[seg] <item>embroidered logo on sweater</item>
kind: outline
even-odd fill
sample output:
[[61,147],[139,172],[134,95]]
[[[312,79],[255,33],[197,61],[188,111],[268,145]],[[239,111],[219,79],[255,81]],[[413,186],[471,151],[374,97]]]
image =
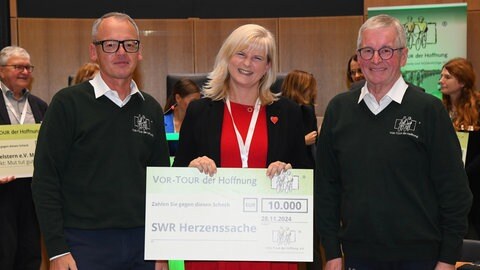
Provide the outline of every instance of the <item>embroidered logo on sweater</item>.
[[417,135],[412,132],[415,132],[417,125],[417,121],[413,120],[411,116],[404,116],[400,119],[396,119],[395,121],[394,128],[396,131],[391,131],[390,134],[395,135],[407,135],[412,136],[418,139],[418,135]]
[[138,116],[134,116],[134,120],[133,127],[132,131],[137,133],[149,135],[149,136],[153,137],[153,134],[150,132],[151,128],[152,121],[149,119],[144,115],[139,114]]

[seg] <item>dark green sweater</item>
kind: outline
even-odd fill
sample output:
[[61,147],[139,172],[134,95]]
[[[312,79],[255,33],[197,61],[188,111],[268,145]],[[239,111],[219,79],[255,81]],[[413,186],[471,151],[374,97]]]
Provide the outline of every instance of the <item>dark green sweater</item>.
[[316,205],[318,225],[326,252],[327,260],[341,256],[340,243],[346,256],[377,260],[414,260],[433,259],[453,264],[458,259],[463,237],[467,229],[466,217],[471,204],[472,197],[461,158],[460,146],[450,120],[439,99],[408,87],[401,105],[394,101],[376,116],[372,113],[363,101],[358,103],[360,90],[350,91],[336,96],[327,107],[318,144],[317,182],[316,189],[318,199]]
[[45,239],[48,252],[50,257],[69,251],[63,235],[63,228],[89,229],[120,228],[130,228],[144,226],[146,177],[146,166],[169,166],[169,158],[164,129],[162,108],[150,95],[143,93],[145,100],[138,94],[133,95],[131,100],[121,109],[105,96],[95,99],[93,87],[87,82],[82,84],[61,90],[53,98],[42,124],[39,134],[34,163],[35,167],[32,185],[34,199],[41,228]]

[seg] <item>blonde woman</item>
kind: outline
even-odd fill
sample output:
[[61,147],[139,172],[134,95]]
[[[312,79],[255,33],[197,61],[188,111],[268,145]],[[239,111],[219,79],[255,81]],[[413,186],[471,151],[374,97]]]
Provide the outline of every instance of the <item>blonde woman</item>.
[[[241,26],[232,32],[223,44],[216,58],[214,69],[209,75],[210,80],[203,91],[204,97],[190,103],[180,131],[179,145],[173,166],[194,167],[209,175],[215,174],[217,167],[267,168],[267,175],[270,176],[293,167],[298,168],[309,168],[306,156],[301,112],[299,107],[291,101],[271,93],[270,88],[276,77],[276,50],[275,41],[271,33],[262,26],[251,24]],[[252,269],[297,270],[297,263],[267,262],[216,262],[186,262],[186,270],[215,270]]]

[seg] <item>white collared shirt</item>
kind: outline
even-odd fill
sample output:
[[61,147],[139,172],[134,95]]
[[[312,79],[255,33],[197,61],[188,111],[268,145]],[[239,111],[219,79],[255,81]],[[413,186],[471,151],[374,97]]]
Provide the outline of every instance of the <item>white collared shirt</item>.
[[359,103],[364,100],[367,106],[373,114],[377,115],[389,105],[393,101],[398,102],[396,103],[401,104],[404,95],[408,86],[404,80],[402,76],[400,76],[393,86],[378,103],[374,96],[368,89],[368,82],[362,87],[358,102]]
[[110,89],[101,76],[98,72],[91,81],[88,82],[94,87],[95,96],[97,99],[103,95],[104,95],[108,98],[118,106],[121,107],[125,106],[131,98],[131,96],[138,93],[142,99],[144,99],[143,95],[139,90],[135,82],[132,80],[130,84],[130,88],[131,90],[129,95],[122,101],[119,96],[117,91]]
[[23,89],[21,98],[17,100],[14,96],[13,91],[6,86],[3,82],[0,82],[1,93],[4,97],[4,101],[11,124],[18,124],[35,123],[35,119],[30,105],[28,101],[28,96],[30,93],[28,89]]

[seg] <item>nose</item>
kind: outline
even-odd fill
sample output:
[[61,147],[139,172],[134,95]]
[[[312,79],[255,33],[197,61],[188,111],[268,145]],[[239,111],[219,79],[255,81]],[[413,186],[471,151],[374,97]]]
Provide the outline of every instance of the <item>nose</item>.
[[378,63],[382,61],[383,59],[380,57],[379,52],[380,51],[374,51],[374,54],[371,60],[375,63]]
[[116,54],[125,54],[127,53],[124,46],[125,46],[124,43],[120,43],[122,44],[119,44],[119,47],[117,51],[116,50]]
[[438,82],[440,84],[442,84],[444,80],[443,76],[441,76]]

